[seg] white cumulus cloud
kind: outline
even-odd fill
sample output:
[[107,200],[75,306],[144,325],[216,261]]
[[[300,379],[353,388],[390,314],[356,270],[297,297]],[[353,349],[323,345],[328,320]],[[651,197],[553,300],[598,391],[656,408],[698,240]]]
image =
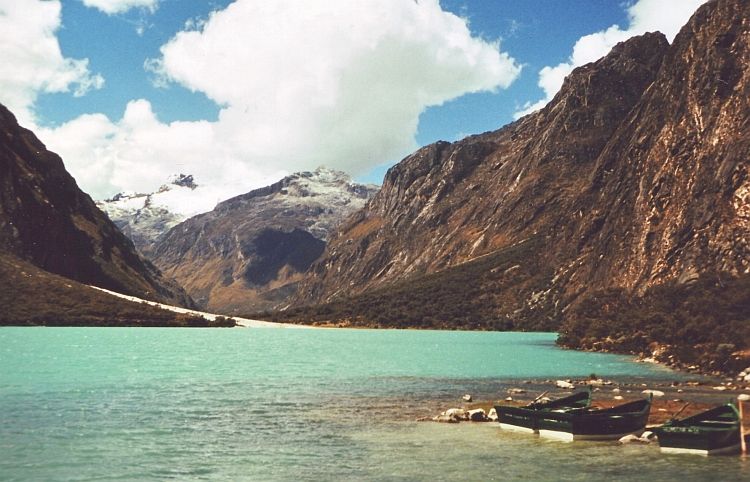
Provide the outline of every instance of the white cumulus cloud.
[[25,0],[0,0],[0,58],[4,67],[0,70],[0,102],[11,110],[23,125],[32,126],[34,117],[32,111],[33,105],[40,93],[71,92],[77,96],[83,95],[92,88],[101,88],[105,82],[102,76],[89,72],[87,59],[73,59],[63,57],[55,32],[61,27],[61,5],[59,1]]
[[129,10],[133,8],[144,8],[154,12],[161,0],[81,0],[84,5],[96,8],[109,15],[127,12]]
[[217,125],[206,121],[161,123],[156,117],[149,102],[143,99],[129,102],[121,121],[113,122],[102,114],[83,115],[57,128],[37,128],[38,135],[63,158],[68,169],[82,188],[96,198],[104,198],[121,191],[151,192],[167,182],[176,173],[192,174],[203,187],[201,192],[212,197],[206,204],[208,210],[218,201],[248,191],[248,186],[257,187],[276,181],[286,173],[282,170],[258,168],[234,156],[232,152],[222,148],[216,132]]
[[661,31],[671,42],[682,27],[689,19],[698,7],[707,0],[639,0],[627,9],[629,20],[629,27],[623,31],[617,24],[603,31],[584,36],[578,40],[568,61],[557,65],[544,67],[539,74],[539,85],[545,93],[545,98],[535,103],[528,102],[523,109],[515,114],[516,119],[544,107],[560,89],[565,78],[574,68],[597,60],[607,54],[614,45],[631,37],[649,32]]
[[101,115],[85,116],[39,134],[48,145],[62,155],[80,185],[96,199],[124,190],[145,191],[157,187],[176,172],[192,174],[199,183],[225,186],[225,196],[240,194],[290,172],[325,165],[358,175],[384,163],[396,161],[418,147],[415,138],[420,114],[429,106],[438,105],[466,93],[506,88],[520,74],[520,67],[495,43],[472,37],[466,21],[441,9],[438,0],[239,0],[201,22],[191,22],[161,48],[161,56],[145,63],[159,85],[179,84],[206,95],[222,107],[217,121],[161,123],[146,100],[131,101],[122,120],[114,122]]

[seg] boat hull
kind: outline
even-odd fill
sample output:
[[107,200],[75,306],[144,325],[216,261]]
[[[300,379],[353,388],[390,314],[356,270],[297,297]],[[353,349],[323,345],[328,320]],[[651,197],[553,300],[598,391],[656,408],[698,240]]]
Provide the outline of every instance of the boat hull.
[[671,420],[662,426],[653,428],[663,453],[679,453],[705,455],[735,454],[741,452],[741,425],[738,411],[733,404],[729,403],[714,408],[693,416],[678,420]]
[[711,455],[734,454],[741,452],[740,430],[738,426],[727,430],[715,429],[704,429],[693,427],[685,427],[676,426],[672,427],[657,427],[653,430],[657,435],[662,453],[680,453],[702,455]]
[[529,405],[520,407],[503,405],[496,405],[495,408],[501,428],[503,429],[529,433],[539,433],[539,415],[545,411],[553,409],[564,409],[588,407],[591,402],[591,393],[590,390],[575,393],[557,400],[546,402],[533,402]]
[[616,414],[596,413],[552,412],[545,414],[539,418],[539,436],[568,440],[616,440],[630,434],[641,435],[644,431],[648,422],[648,409],[643,412]]
[[537,419],[538,415],[538,411],[521,407],[501,406],[495,406],[501,429],[530,433],[538,433],[538,424]]

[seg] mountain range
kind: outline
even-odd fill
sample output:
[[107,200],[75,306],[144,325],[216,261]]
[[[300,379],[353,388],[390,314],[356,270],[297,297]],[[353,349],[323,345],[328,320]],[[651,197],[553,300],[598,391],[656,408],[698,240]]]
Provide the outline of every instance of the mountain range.
[[[346,326],[530,330],[558,330],[560,344],[573,348],[639,353],[682,366],[696,365],[719,371],[746,366],[750,357],[750,185],[747,162],[750,147],[750,3],[743,0],[710,0],[700,7],[671,43],[656,31],[620,43],[604,58],[573,70],[548,106],[495,131],[423,147],[387,171],[382,188],[356,184],[343,174],[326,169],[292,175],[272,185],[220,203],[211,211],[184,220],[156,202],[163,193],[192,191],[196,186],[191,176],[181,176],[154,195],[125,194],[100,205],[116,222],[110,221],[65,173],[61,160],[15,122],[8,110],[0,110],[0,244],[5,254],[56,275],[151,299],[189,305],[192,301],[169,277],[175,278],[200,305],[225,314],[255,315],[273,320]],[[146,261],[114,223],[129,233],[150,261]]]
[[355,183],[344,173],[321,167],[315,171],[293,174],[271,185],[222,202],[211,211],[188,219],[161,235],[148,255],[157,266],[181,283],[199,304],[211,311],[226,314],[238,314],[283,307],[312,263],[322,254],[328,237],[348,216],[361,209],[378,190],[378,186]]
[[343,291],[352,295],[416,273],[430,273],[471,260],[535,236],[544,236],[546,248],[536,255],[548,257],[563,308],[592,289],[613,286],[637,293],[670,280],[686,282],[707,271],[721,271],[735,275],[747,273],[750,266],[748,243],[748,184],[746,156],[750,148],[748,128],[748,10],[747,2],[711,1],[700,9],[670,45],[660,33],[647,34],[617,45],[605,58],[575,70],[547,107],[495,132],[470,137],[452,144],[440,142],[419,150],[388,171],[381,192],[365,209],[335,233],[297,299],[304,303],[324,301]]
[[[440,142],[424,147],[389,170],[378,196],[331,235],[324,254],[313,265],[292,301],[297,308],[326,302],[327,309],[302,310],[271,316],[275,319],[332,321],[373,326],[398,318],[403,325],[562,330],[561,343],[571,347],[643,352],[686,360],[694,356],[669,349],[670,343],[692,343],[715,364],[747,356],[750,314],[741,308],[749,300],[742,281],[750,269],[750,181],[747,162],[750,151],[750,2],[731,0],[712,0],[700,7],[670,45],[661,33],[650,33],[619,44],[604,58],[574,70],[549,105],[503,128],[452,143]],[[427,305],[426,287],[433,289],[432,304],[463,306],[471,315],[432,313],[418,307]],[[712,314],[701,295],[717,288],[728,289]],[[483,299],[480,307],[455,298]],[[652,313],[637,312],[639,306],[652,306]],[[738,302],[727,313],[727,297]],[[460,280],[450,291],[440,287]],[[350,305],[376,308],[353,310]]]

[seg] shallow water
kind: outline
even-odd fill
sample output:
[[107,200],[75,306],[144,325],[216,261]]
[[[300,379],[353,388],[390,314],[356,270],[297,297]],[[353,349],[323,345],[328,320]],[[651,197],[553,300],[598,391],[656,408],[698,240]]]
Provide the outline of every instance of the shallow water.
[[464,392],[488,401],[506,397],[506,390],[526,379],[585,378],[592,372],[604,378],[648,381],[681,379],[681,375],[658,366],[633,363],[631,358],[556,349],[553,334],[354,330],[31,328],[0,328],[0,480],[311,480],[591,480],[641,480],[646,476],[662,480],[707,480],[712,473],[735,480],[750,479],[750,465],[738,457],[705,458],[661,455],[656,446],[621,446],[608,443],[577,442],[570,444],[546,441],[534,436],[502,432],[493,424],[458,424],[415,423],[415,419],[458,404]]

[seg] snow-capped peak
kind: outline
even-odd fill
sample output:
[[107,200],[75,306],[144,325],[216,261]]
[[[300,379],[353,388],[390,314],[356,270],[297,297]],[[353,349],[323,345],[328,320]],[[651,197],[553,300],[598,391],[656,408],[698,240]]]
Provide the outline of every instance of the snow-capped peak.
[[[323,166],[311,172],[299,172],[286,177],[270,186],[226,200],[228,192],[225,188],[196,183],[192,175],[181,174],[173,176],[155,192],[148,194],[133,192],[123,192],[105,201],[96,203],[139,248],[146,254],[154,243],[170,229],[188,218],[213,210],[218,204],[229,205],[235,200],[249,196],[254,197],[260,192],[275,197],[276,201],[293,210],[310,203],[331,213],[337,219],[358,209],[378,191],[378,186],[355,183],[346,173]],[[324,238],[339,221],[328,221],[325,216],[318,223],[321,229],[311,229],[314,235]]]

